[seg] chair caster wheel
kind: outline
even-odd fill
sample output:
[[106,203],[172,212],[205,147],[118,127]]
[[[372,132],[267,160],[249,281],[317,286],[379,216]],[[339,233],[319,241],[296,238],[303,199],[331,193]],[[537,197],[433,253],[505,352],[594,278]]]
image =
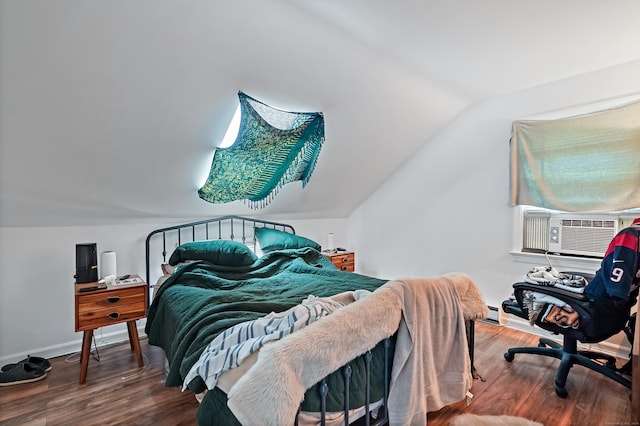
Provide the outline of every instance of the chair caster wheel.
[[513,361],[514,357],[513,353],[507,352],[503,354],[506,361],[511,362]]
[[556,386],[556,393],[558,397],[563,398],[567,398],[568,394],[566,388]]

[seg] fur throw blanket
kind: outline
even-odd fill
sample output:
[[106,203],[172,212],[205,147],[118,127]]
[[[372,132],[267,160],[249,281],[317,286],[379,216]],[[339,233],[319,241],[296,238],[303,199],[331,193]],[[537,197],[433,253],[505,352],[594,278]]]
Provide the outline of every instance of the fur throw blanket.
[[305,390],[350,360],[371,349],[381,340],[394,334],[400,321],[402,307],[399,300],[394,292],[383,286],[371,294],[334,312],[330,315],[276,342],[266,345],[261,349],[256,362],[245,375],[240,378],[228,393],[228,406],[241,424],[261,426],[279,426],[291,424],[304,395]]
[[[276,342],[265,345],[261,350],[254,365],[228,391],[228,406],[242,425],[286,425],[292,423],[304,395],[305,390],[352,359],[371,349],[381,340],[394,334],[405,318],[407,312],[411,311],[414,318],[421,318],[423,310],[433,312],[424,319],[425,328],[434,331],[433,336],[440,343],[424,342],[423,347],[433,355],[446,356],[440,353],[442,348],[450,346],[450,342],[439,339],[441,330],[447,330],[447,334],[459,339],[453,347],[466,349],[466,335],[463,318],[476,319],[488,316],[488,309],[472,280],[463,273],[440,277],[389,282],[367,296],[336,311],[330,315]],[[456,391],[465,388],[458,400],[463,399],[470,383],[470,372],[468,355],[464,356],[461,351],[455,358],[464,368],[456,368],[456,375],[464,376],[463,382],[456,385]],[[423,389],[415,389],[417,401],[428,400]],[[416,290],[432,293],[432,297],[412,297]],[[456,314],[443,316],[455,318],[451,323],[436,314],[452,311]],[[412,343],[403,345],[411,356]],[[432,308],[419,305],[428,299]],[[407,399],[403,392],[397,393],[399,400]],[[451,396],[447,395],[441,400],[449,401]],[[463,298],[469,306],[462,307]]]
[[488,318],[490,313],[488,307],[474,281],[466,274],[458,272],[453,272],[444,275],[440,278],[448,281],[453,284],[458,295],[463,314],[464,320],[478,320]]

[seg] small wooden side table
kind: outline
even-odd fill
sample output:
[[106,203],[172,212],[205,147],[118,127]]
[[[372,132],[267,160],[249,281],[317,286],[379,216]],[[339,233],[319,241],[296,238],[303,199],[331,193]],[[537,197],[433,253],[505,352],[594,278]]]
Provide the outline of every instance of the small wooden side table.
[[321,253],[330,260],[339,269],[343,271],[354,272],[355,268],[355,256],[354,252],[350,251],[339,251],[331,252],[325,251]]
[[106,283],[106,288],[89,291],[80,291],[84,288],[91,288],[102,285],[96,282],[79,284],[75,284],[75,332],[83,331],[83,338],[81,356],[80,384],[85,383],[87,374],[88,364],[94,330],[100,327],[126,322],[127,326],[131,350],[135,352],[139,368],[143,366],[143,358],[136,324],[136,320],[146,318],[148,310],[148,284],[137,275],[132,275],[127,279],[114,282]]

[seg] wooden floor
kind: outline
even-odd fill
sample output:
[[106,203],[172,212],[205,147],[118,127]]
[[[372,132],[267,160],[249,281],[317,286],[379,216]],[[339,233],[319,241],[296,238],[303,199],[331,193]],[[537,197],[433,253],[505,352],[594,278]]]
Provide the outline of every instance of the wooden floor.
[[[126,343],[100,349],[100,362],[90,359],[87,381],[83,386],[78,384],[80,368],[77,355],[68,362],[63,358],[52,359],[53,369],[43,381],[0,388],[0,425],[178,425],[195,425],[194,414],[197,404],[193,396],[187,392],[183,393],[176,388],[165,388],[163,384],[163,353],[143,340],[142,345],[146,363],[144,368],[138,369],[135,357]],[[517,355],[512,363],[505,362],[503,354],[508,347],[536,345],[538,340],[535,336],[487,323],[477,323],[475,362],[478,371],[484,380],[476,380],[472,389],[474,397],[469,407],[462,401],[427,416],[429,426],[448,425],[453,418],[462,413],[522,416],[549,426],[563,426],[640,425],[632,421],[629,389],[580,366],[574,367],[567,382],[568,398],[563,400],[555,395],[554,376],[558,363],[555,359],[530,355]]]

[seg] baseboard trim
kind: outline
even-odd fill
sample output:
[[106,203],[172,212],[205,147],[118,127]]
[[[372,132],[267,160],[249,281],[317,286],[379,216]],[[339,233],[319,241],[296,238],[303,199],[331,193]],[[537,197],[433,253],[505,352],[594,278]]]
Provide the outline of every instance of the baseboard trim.
[[489,312],[489,316],[484,320],[486,321],[495,323],[499,323],[499,318],[500,312],[498,308],[493,306],[488,306]]
[[[47,358],[52,358],[81,352],[82,341],[81,337],[79,339],[55,345],[44,347],[34,348],[17,353],[7,355],[0,358],[0,365],[17,362],[29,355],[37,356]],[[97,329],[94,333],[95,342],[98,348],[112,344],[125,342],[129,340],[128,331],[123,323],[122,329],[106,333],[101,333],[101,329]],[[146,319],[137,321],[138,334],[141,338],[146,336],[145,331]],[[109,327],[118,327],[116,325]],[[82,336],[79,332],[79,336]]]

